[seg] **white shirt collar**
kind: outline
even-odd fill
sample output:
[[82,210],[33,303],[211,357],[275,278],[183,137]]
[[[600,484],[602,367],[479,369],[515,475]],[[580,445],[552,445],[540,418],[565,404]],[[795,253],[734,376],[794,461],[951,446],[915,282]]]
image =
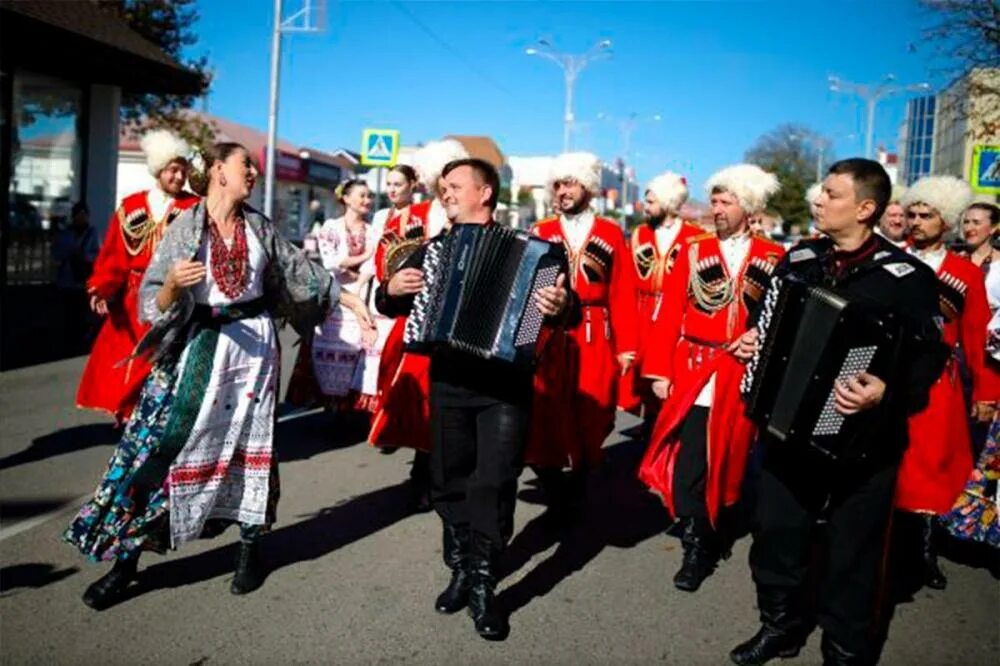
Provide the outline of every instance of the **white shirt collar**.
[[591,210],[586,210],[576,215],[561,215],[561,222],[563,231],[570,246],[573,251],[579,251],[585,243],[593,225],[595,217]]
[[923,251],[911,245],[908,249],[909,253],[917,257],[926,264],[935,268],[939,267],[947,251],[946,247],[943,245],[936,249]]

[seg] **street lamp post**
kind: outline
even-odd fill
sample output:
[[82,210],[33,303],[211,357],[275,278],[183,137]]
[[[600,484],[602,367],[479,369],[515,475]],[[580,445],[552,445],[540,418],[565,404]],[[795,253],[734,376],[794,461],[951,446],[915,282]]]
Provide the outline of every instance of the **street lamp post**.
[[[624,119],[617,120],[622,139],[623,152],[622,157],[623,161],[621,202],[624,225],[625,210],[628,203],[628,170],[630,163],[632,136],[638,124],[647,120],[657,122],[661,120],[661,114],[655,114],[649,117],[643,117],[633,111]],[[600,120],[615,121],[614,118],[602,112],[597,115]]]
[[835,76],[828,77],[829,89],[834,92],[841,92],[855,94],[866,103],[866,121],[865,156],[871,160],[874,138],[874,121],[876,104],[883,98],[903,92],[924,92],[930,89],[930,84],[924,83],[903,85],[894,83],[895,75],[889,74],[878,84],[858,84],[844,80]]
[[571,144],[572,127],[574,122],[573,105],[573,89],[577,78],[584,68],[592,61],[610,56],[611,40],[606,39],[598,42],[586,52],[581,54],[568,54],[555,51],[549,41],[543,39],[538,41],[538,46],[526,48],[525,54],[529,56],[539,56],[551,60],[560,66],[564,73],[565,86],[563,142],[563,152],[569,152]]

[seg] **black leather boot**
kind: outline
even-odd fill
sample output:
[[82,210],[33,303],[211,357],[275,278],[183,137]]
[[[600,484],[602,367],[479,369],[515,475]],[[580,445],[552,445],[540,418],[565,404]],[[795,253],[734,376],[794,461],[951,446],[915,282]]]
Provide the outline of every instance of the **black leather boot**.
[[868,655],[858,653],[848,649],[824,633],[821,642],[821,653],[823,657],[823,666],[873,666],[877,662]]
[[681,539],[684,551],[682,565],[673,578],[675,587],[683,591],[692,592],[696,591],[700,586],[714,571],[718,563],[720,556],[718,540],[707,519],[693,518],[687,518]]
[[259,542],[255,540],[250,542],[242,541],[240,543],[235,566],[235,574],[230,589],[231,593],[235,595],[247,594],[256,590],[263,584],[265,577],[260,556]]
[[473,618],[476,631],[482,637],[487,640],[501,641],[507,638],[510,629],[507,615],[500,606],[495,597],[497,563],[501,551],[500,547],[482,534],[472,533],[470,560],[470,570],[472,581],[468,602],[469,614]]
[[923,517],[924,522],[922,538],[923,584],[931,589],[944,590],[947,585],[947,580],[939,566],[936,550],[934,544],[934,516],[927,515]]
[[86,590],[82,598],[85,604],[95,610],[101,611],[113,606],[121,600],[128,585],[135,579],[137,571],[138,555],[125,559],[116,559],[111,571],[90,585]]
[[467,606],[471,584],[471,578],[469,572],[469,558],[470,538],[468,529],[456,527],[445,523],[443,529],[443,560],[452,572],[450,582],[443,592],[438,596],[435,602],[435,610],[440,613],[449,614],[455,613]]
[[741,666],[754,666],[764,664],[775,658],[791,658],[798,655],[807,637],[794,602],[794,591],[780,588],[770,588],[758,585],[757,594],[762,626],[752,638],[734,648],[730,653],[730,659]]

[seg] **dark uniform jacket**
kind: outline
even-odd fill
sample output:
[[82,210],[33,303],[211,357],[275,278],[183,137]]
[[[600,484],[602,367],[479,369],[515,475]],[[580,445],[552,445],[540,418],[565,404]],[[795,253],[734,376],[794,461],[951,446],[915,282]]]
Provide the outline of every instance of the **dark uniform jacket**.
[[[864,298],[894,312],[904,323],[903,359],[894,377],[880,377],[887,385],[882,402],[874,409],[878,410],[877,425],[864,434],[865,440],[857,449],[865,452],[864,459],[851,462],[855,471],[883,469],[886,465],[897,465],[907,444],[907,418],[927,405],[929,390],[940,374],[947,356],[947,349],[942,343],[937,279],[933,271],[917,258],[901,250],[879,235],[873,234],[862,246],[853,252],[838,252],[829,238],[810,239],[799,243],[786,254],[773,273],[776,278],[793,275],[811,284],[833,289],[847,296]],[[772,447],[767,457],[782,456],[779,447]],[[790,458],[800,458],[800,452],[787,451]]]

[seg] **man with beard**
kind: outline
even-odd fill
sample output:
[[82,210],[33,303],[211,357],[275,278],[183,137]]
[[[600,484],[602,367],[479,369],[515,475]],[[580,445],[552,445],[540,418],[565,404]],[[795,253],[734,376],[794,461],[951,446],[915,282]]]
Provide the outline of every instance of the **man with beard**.
[[[487,640],[503,640],[509,632],[508,619],[494,599],[498,558],[512,535],[517,483],[522,467],[532,399],[532,371],[500,361],[488,360],[450,348],[439,348],[430,355],[430,398],[432,502],[443,523],[443,557],[452,574],[450,584],[436,599],[435,610],[450,615],[468,606],[478,633]],[[488,162],[470,157],[450,162],[441,173],[444,182],[442,202],[452,224],[491,224],[499,192],[499,175]],[[407,259],[402,268],[380,287],[375,298],[379,310],[389,316],[409,316],[415,295],[422,290],[424,245]],[[534,294],[535,305],[553,326],[574,310],[562,273],[554,286],[542,288]]]
[[640,378],[639,369],[648,347],[658,343],[651,333],[664,308],[676,307],[680,304],[664,302],[663,291],[664,283],[676,262],[681,247],[688,238],[702,233],[701,228],[681,218],[680,211],[689,194],[686,178],[671,172],[665,172],[652,179],[646,189],[644,203],[646,223],[633,230],[630,244],[637,290],[638,357],[634,366],[622,380],[618,404],[620,408],[628,410],[644,409],[644,421],[640,431],[643,438],[647,437],[658,412],[661,401],[654,396],[648,382]]
[[124,363],[149,327],[138,321],[138,288],[155,249],[167,226],[181,213],[199,201],[198,197],[183,190],[188,174],[188,144],[167,130],[155,130],[145,133],[140,142],[150,173],[155,180],[155,187],[126,196],[110,220],[106,236],[87,283],[91,310],[106,318],[95,342],[77,393],[77,406],[105,411],[114,416],[117,423],[123,423],[131,413],[150,368],[148,360],[133,358]]
[[[875,626],[880,578],[899,460],[907,444],[907,416],[925,407],[930,386],[940,374],[944,355],[935,319],[939,313],[934,272],[873,231],[889,200],[892,186],[884,169],[875,161],[855,157],[832,164],[817,203],[817,227],[824,237],[801,242],[786,255],[766,287],[772,290],[776,278],[792,277],[892,311],[905,328],[902,362],[883,378],[867,372],[836,380],[833,391],[834,409],[845,417],[876,408],[870,426],[851,446],[858,454],[831,459],[798,437],[781,442],[762,432],[763,455],[750,560],[761,623],[758,633],[732,650],[729,658],[739,665],[754,665],[797,655],[811,633],[810,571],[817,544],[817,521],[824,520],[823,572],[818,587],[816,616],[823,633],[821,647],[824,665],[875,664],[878,655]],[[759,347],[759,333],[752,320],[751,326],[733,350],[742,361],[750,360]]]
[[[960,347],[972,380],[972,416],[982,424],[992,421],[1000,394],[995,371],[987,363],[985,351],[988,324],[991,318],[982,271],[976,265],[946,248],[944,238],[948,229],[959,223],[972,198],[969,184],[950,176],[930,176],[918,180],[906,193],[902,201],[910,231],[910,253],[934,270],[938,279],[939,302],[944,323],[944,342],[953,350],[944,371],[931,388],[928,406],[909,420],[909,444],[900,466],[895,505],[903,512],[899,517],[897,534],[905,543],[908,533],[921,533],[922,573],[914,588],[922,584],[934,589],[944,589],[947,581],[938,565],[933,539],[934,517],[949,512],[960,494],[973,467],[972,450],[967,407],[959,375],[958,352]],[[919,521],[919,529],[905,529],[914,523]],[[903,547],[903,553],[911,552],[910,547]]]
[[754,165],[744,164],[727,167],[712,176],[707,184],[716,231],[692,237],[682,247],[664,290],[665,311],[652,330],[653,343],[646,351],[641,374],[653,381],[652,391],[664,403],[640,468],[640,478],[653,490],[659,492],[670,514],[682,524],[683,564],[673,579],[676,588],[693,593],[714,570],[721,556],[729,549],[725,509],[736,504],[755,428],[745,417],[739,388],[743,368],[727,349],[745,332],[749,312],[755,307],[784,251],[781,245],[749,233],[749,218],[763,211],[769,198],[780,188],[776,177]]
[[[619,380],[632,368],[636,353],[636,295],[629,251],[618,223],[595,215],[590,209],[591,199],[600,189],[600,162],[590,153],[565,153],[554,159],[548,181],[559,215],[537,222],[532,231],[545,240],[563,244],[569,257],[571,289],[579,296],[582,308],[582,325],[553,335],[542,355],[536,379],[536,394],[528,461],[532,464],[557,516],[565,518],[583,502],[588,472],[600,463],[602,444],[614,428]],[[568,479],[561,471],[567,463],[573,470]]]

